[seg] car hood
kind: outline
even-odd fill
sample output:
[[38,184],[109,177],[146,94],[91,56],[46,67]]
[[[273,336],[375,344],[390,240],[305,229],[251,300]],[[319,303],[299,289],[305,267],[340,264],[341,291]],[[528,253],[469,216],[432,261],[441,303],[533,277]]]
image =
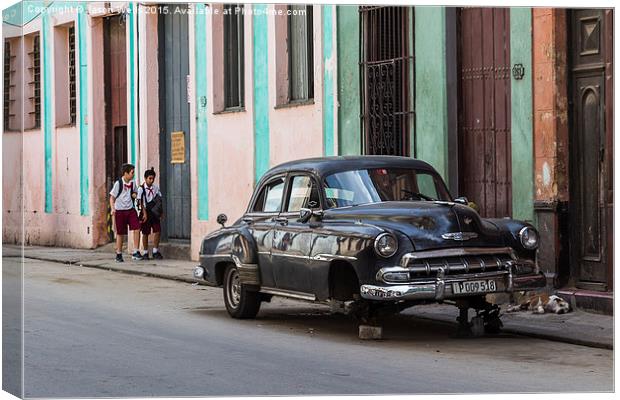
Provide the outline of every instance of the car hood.
[[[347,220],[357,223],[371,224],[389,230],[400,231],[410,239],[417,251],[443,248],[464,247],[499,247],[507,245],[500,230],[496,225],[482,219],[475,210],[466,206],[451,202],[429,201],[394,201],[367,204],[327,210],[324,215],[324,221],[335,220]],[[464,240],[463,236],[472,236]]]

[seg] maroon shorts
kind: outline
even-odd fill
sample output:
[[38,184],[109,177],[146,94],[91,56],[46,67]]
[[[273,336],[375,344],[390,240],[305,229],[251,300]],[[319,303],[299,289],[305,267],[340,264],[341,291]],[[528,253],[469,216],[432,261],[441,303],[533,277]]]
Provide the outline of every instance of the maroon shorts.
[[156,233],[161,232],[161,227],[160,220],[158,219],[152,218],[148,218],[146,222],[142,223],[141,224],[141,231],[143,235],[148,235],[152,233]]
[[127,235],[128,232],[127,227],[129,224],[129,230],[136,230],[140,229],[140,223],[138,219],[136,211],[133,208],[128,210],[116,210],[115,214],[115,218],[116,230],[117,235]]

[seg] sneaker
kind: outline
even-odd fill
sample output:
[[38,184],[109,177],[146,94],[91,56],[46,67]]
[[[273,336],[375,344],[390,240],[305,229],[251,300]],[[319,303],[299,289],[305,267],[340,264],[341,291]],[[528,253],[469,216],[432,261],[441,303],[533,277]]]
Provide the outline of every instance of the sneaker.
[[118,262],[124,262],[122,254],[116,254],[116,256],[115,261]]
[[163,257],[160,252],[155,252],[154,254],[153,252],[152,258],[155,259],[159,260],[163,259]]
[[142,254],[142,260],[149,260],[149,255],[147,252],[146,254]]
[[143,256],[139,253],[141,252],[136,252],[132,254],[132,260],[142,260],[143,258]]

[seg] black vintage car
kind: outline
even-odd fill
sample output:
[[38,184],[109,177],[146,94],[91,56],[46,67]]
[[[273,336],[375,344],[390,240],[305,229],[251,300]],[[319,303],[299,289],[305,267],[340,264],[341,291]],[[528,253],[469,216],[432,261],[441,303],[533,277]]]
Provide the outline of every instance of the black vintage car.
[[531,224],[511,219],[482,219],[464,198],[453,199],[439,174],[426,162],[404,157],[380,156],[345,156],[308,159],[290,162],[272,168],[260,180],[244,215],[231,226],[225,227],[226,216],[222,214],[217,218],[222,228],[205,237],[200,248],[200,264],[194,271],[194,276],[216,286],[223,286],[225,306],[231,316],[237,318],[255,318],[262,301],[268,301],[274,295],[319,302],[346,302],[366,320],[383,310],[395,312],[420,303],[451,301],[461,309],[461,323],[467,327],[467,309],[474,308],[483,318],[486,331],[497,331],[501,326],[498,307],[485,301],[485,294],[544,287],[546,282],[536,263],[538,233]]

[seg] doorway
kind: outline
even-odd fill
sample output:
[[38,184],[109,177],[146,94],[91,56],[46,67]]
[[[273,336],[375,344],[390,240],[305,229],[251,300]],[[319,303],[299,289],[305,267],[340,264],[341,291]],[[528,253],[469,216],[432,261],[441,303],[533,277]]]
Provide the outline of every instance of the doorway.
[[477,204],[481,217],[497,217],[512,216],[511,183],[511,115],[510,58],[510,11],[506,8],[462,8],[458,19],[459,99],[459,127],[458,132],[459,164],[459,193]]

